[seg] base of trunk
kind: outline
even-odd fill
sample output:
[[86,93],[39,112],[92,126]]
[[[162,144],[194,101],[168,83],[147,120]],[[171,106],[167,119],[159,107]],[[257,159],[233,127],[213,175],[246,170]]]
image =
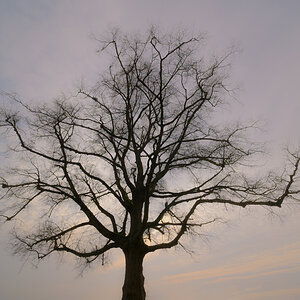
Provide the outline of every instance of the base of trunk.
[[143,253],[137,249],[130,249],[126,250],[123,250],[125,255],[125,278],[123,288],[123,293],[122,300],[145,300],[146,295],[144,287],[143,265],[144,253]]

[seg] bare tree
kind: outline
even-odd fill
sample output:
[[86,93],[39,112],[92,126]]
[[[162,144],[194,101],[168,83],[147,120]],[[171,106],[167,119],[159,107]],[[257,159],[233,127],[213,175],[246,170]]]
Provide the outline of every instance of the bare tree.
[[[298,192],[295,185],[299,162],[299,155],[290,153],[291,169],[280,176],[271,175],[258,179],[247,176],[247,166],[259,150],[246,140],[245,135],[253,126],[233,126],[217,125],[214,117],[227,91],[228,55],[208,61],[203,58],[199,58],[201,39],[170,35],[160,36],[152,30],[144,39],[114,33],[109,40],[102,41],[102,50],[110,53],[111,63],[106,72],[93,88],[79,90],[77,95],[69,98],[63,97],[50,105],[40,106],[26,105],[15,96],[7,95],[20,105],[19,113],[3,111],[1,117],[1,127],[11,139],[16,165],[2,174],[2,201],[7,205],[2,210],[1,216],[7,221],[24,217],[23,229],[16,232],[15,251],[19,253],[31,252],[41,259],[55,252],[68,252],[89,263],[100,259],[104,264],[106,253],[115,248],[121,249],[125,256],[126,266],[122,300],[145,299],[143,260],[147,253],[180,245],[183,235],[201,233],[201,227],[217,220],[201,214],[201,208],[208,206],[218,209],[227,205],[243,207],[250,206],[280,207],[286,198],[295,198]],[[27,211],[34,212],[38,217],[28,216]]]

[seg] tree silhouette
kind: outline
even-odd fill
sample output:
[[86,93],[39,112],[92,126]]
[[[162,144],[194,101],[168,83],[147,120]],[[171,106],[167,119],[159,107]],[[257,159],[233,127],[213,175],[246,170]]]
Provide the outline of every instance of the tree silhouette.
[[[7,221],[23,217],[23,228],[15,233],[15,253],[33,252],[40,260],[54,252],[68,252],[89,263],[99,259],[105,264],[106,253],[115,248],[119,248],[124,252],[126,265],[122,300],[145,299],[143,260],[148,253],[177,246],[184,235],[201,233],[201,227],[215,221],[202,213],[202,208],[208,206],[218,209],[223,206],[261,206],[280,207],[285,199],[295,197],[298,192],[294,187],[300,158],[296,154],[290,153],[291,170],[279,176],[271,174],[259,179],[247,175],[247,164],[261,151],[246,140],[246,133],[254,127],[239,125],[233,126],[217,125],[214,112],[220,108],[227,92],[228,55],[208,61],[201,57],[201,38],[187,38],[183,35],[159,35],[152,29],[144,38],[130,37],[114,32],[109,39],[101,42],[101,51],[107,51],[111,59],[110,65],[94,87],[89,89],[81,88],[76,96],[59,98],[50,105],[38,106],[25,104],[12,94],[6,95],[19,105],[19,113],[1,111],[1,125],[12,144],[15,165],[2,172],[2,200],[6,205],[2,210],[1,216]],[[39,217],[28,216],[27,211],[36,213]]]

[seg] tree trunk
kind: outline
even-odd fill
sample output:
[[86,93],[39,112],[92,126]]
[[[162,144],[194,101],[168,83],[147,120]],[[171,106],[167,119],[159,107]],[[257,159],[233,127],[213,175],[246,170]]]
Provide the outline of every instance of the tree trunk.
[[123,293],[122,300],[145,300],[146,295],[144,287],[143,264],[143,260],[145,255],[143,251],[135,247],[130,247],[132,248],[123,250],[125,255],[125,278],[123,288]]

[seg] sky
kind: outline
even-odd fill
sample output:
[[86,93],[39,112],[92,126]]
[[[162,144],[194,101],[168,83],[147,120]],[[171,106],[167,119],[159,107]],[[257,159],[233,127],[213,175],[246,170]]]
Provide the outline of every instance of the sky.
[[[178,1],[174,0],[109,0],[50,0],[0,0],[0,90],[19,94],[25,101],[47,102],[63,93],[73,93],[81,82],[93,83],[104,65],[96,51],[99,46],[92,36],[98,36],[117,26],[124,32],[146,31],[152,24],[158,26],[161,31],[169,32],[184,28],[192,32],[205,34],[211,53],[221,54],[233,45],[241,50],[234,58],[230,80],[238,87],[231,110],[224,115],[243,120],[262,120],[264,130],[255,138],[266,141],[270,154],[270,165],[278,166],[282,156],[282,148],[287,145],[299,146],[300,108],[299,86],[300,52],[300,2],[291,0],[280,1],[274,0],[213,0],[209,1],[193,0]],[[185,300],[203,299],[210,300],[220,299],[247,300],[295,300],[300,298],[300,205],[285,205],[281,210],[277,210],[272,214],[265,209],[233,210],[227,222],[216,226],[204,234],[203,238],[191,240],[191,248],[196,252],[192,256],[178,249],[151,255],[146,259],[144,267],[148,300],[164,299]],[[0,225],[0,298],[4,300],[45,300],[56,299],[77,300],[120,299],[124,268],[124,262],[119,252],[115,252],[109,265],[88,270],[81,277],[71,257],[49,259],[35,268],[30,262],[11,255],[7,225]]]

